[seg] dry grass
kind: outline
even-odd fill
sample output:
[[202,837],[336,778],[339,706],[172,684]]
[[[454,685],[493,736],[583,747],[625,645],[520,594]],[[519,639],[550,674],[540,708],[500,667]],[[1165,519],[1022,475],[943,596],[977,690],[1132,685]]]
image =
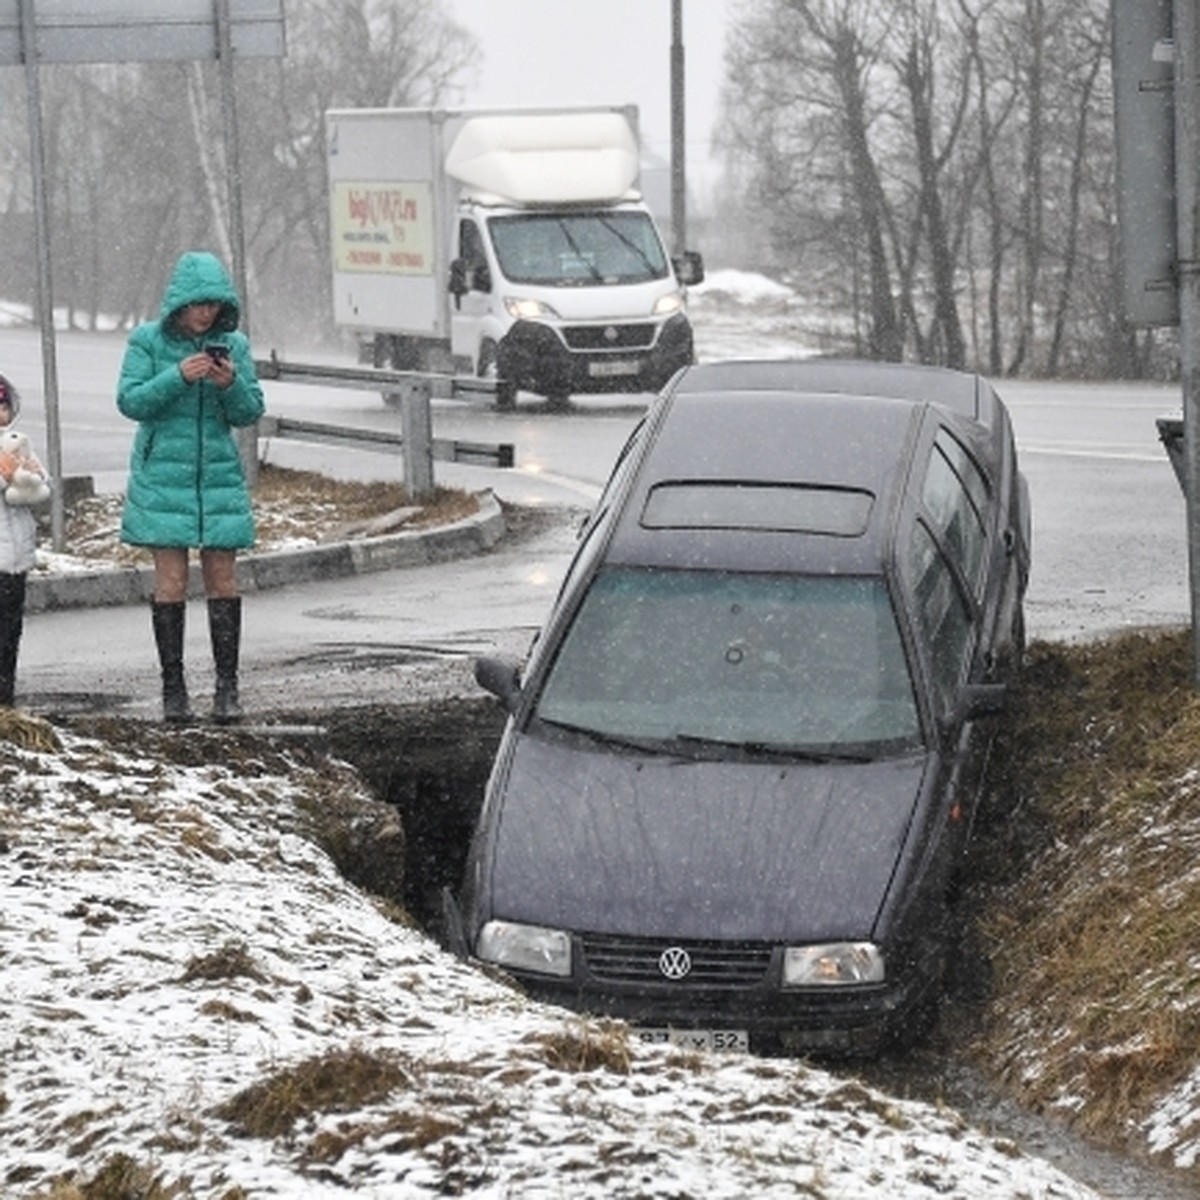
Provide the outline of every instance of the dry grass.
[[426,502],[416,506],[402,484],[381,482],[365,483],[338,481],[318,474],[262,464],[254,496],[256,517],[267,532],[276,516],[286,516],[288,520],[324,528],[332,524],[350,524],[411,507],[418,510],[408,525],[415,528],[445,524],[471,515],[479,509],[473,494],[453,489],[437,488]]
[[61,749],[61,741],[54,727],[47,721],[15,708],[0,706],[0,740],[11,743],[23,749],[39,751],[56,751]]
[[[444,525],[471,516],[479,510],[475,495],[459,490],[438,488],[423,504],[415,505],[402,484],[381,482],[367,483],[338,481],[316,473],[262,464],[253,500],[258,536],[255,551],[262,552],[304,540],[323,542],[364,535],[364,524],[393,514],[398,528],[417,529]],[[64,552],[79,559],[129,566],[145,565],[151,560],[147,550],[120,544],[119,533],[123,497],[112,495],[88,497],[72,505],[64,520]]]
[[1072,1107],[1083,1128],[1119,1141],[1169,1085],[1191,1072],[1200,1061],[1200,698],[1191,687],[1190,633],[1129,636],[1087,647],[1033,646],[1006,770],[1021,802],[1010,820],[987,831],[980,862],[991,865],[982,889],[984,934],[991,948],[996,983],[984,1027],[971,1050],[1029,1105]]
[[238,1132],[251,1137],[272,1138],[289,1134],[296,1122],[318,1113],[351,1112],[379,1102],[395,1091],[413,1084],[411,1067],[394,1053],[351,1049],[335,1050],[282,1071],[239,1092],[214,1110],[214,1115],[233,1124]]
[[[153,1167],[139,1163],[126,1154],[118,1153],[109,1157],[91,1179],[64,1179],[32,1194],[29,1200],[188,1200],[196,1195],[190,1180],[172,1183],[165,1181]],[[231,1187],[211,1193],[212,1200],[247,1200],[247,1194],[241,1187]]]
[[540,1035],[530,1040],[538,1046],[540,1055],[548,1066],[564,1072],[575,1073],[601,1070],[620,1075],[627,1075],[631,1069],[632,1057],[627,1027],[608,1021],[582,1022],[565,1026],[554,1034]]
[[181,982],[208,981],[218,981],[243,977],[264,983],[267,977],[255,966],[247,946],[243,943],[229,943],[211,954],[194,958],[189,961],[181,977]]

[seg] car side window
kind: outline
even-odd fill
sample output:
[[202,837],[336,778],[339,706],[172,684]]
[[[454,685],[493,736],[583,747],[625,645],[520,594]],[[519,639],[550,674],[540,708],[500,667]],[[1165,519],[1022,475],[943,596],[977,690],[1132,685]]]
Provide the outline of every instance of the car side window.
[[927,470],[922,495],[922,501],[947,552],[960,569],[972,590],[977,594],[981,585],[986,555],[986,527],[983,515],[988,501],[987,483],[979,469],[956,438],[943,428],[938,432]]
[[914,524],[909,566],[920,620],[931,651],[935,687],[944,707],[950,704],[967,670],[971,655],[975,633],[971,609],[942,550],[922,521]]

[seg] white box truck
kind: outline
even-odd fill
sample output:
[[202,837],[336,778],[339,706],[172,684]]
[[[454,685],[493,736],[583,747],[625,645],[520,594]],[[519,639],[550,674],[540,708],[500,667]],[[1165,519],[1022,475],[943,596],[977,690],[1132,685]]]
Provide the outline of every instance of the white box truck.
[[560,402],[573,393],[656,391],[694,358],[692,330],[686,312],[686,287],[704,278],[700,255],[688,251],[672,260],[637,189],[640,167],[636,105],[558,109],[334,109],[326,113],[335,322],[357,333],[375,365],[415,371],[455,371],[497,380],[496,405],[510,408],[520,388]]

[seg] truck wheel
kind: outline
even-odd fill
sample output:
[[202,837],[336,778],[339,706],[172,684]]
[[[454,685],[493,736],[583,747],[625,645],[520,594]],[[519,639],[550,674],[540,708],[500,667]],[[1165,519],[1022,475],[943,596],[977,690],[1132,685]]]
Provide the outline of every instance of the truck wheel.
[[404,337],[393,337],[391,348],[391,362],[392,368],[398,371],[420,371],[423,367],[421,348],[418,342],[413,339]]
[[510,411],[515,407],[517,390],[511,382],[499,379],[497,349],[494,342],[484,341],[480,349],[478,372],[479,377],[496,381],[495,405],[498,410]]

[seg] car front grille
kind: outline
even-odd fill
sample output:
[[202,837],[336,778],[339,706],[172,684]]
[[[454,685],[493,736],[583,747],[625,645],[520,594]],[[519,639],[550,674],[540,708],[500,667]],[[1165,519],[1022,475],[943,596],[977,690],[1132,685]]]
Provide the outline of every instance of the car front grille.
[[654,343],[655,325],[646,323],[625,324],[615,324],[568,326],[562,330],[564,339],[570,349],[579,351],[598,350],[647,349]]
[[[765,980],[771,963],[772,947],[765,944],[743,943],[668,941],[661,939],[642,939],[587,934],[580,936],[587,967],[594,980],[629,985],[659,984],[688,989],[744,988],[758,986]],[[678,961],[680,950],[685,951],[690,968],[679,978],[670,978],[662,968],[665,953],[674,952],[672,959]]]

